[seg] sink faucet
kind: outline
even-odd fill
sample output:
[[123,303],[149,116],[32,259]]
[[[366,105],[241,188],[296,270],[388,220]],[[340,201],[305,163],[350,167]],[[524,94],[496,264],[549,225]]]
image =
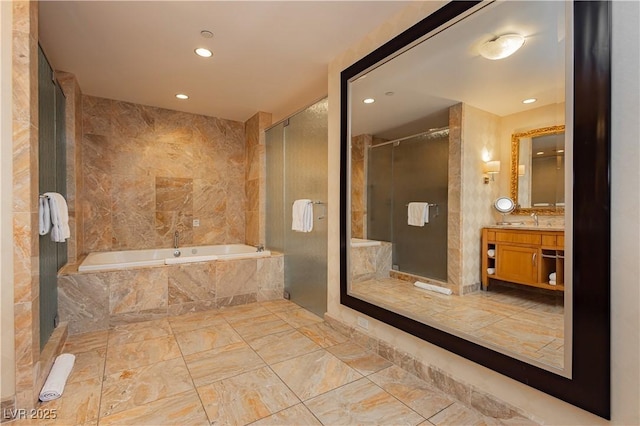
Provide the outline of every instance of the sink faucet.
[[174,234],[174,248],[177,249],[178,249],[179,245],[179,239],[180,235],[178,230],[176,230]]
[[534,223],[537,228],[538,224],[539,226],[538,217],[537,213],[533,212],[535,213],[531,213],[531,217],[534,219]]

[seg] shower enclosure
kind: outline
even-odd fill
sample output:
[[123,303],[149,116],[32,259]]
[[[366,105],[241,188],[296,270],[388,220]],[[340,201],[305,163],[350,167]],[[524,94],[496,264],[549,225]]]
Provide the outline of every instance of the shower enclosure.
[[[267,130],[266,135],[266,246],[271,250],[283,252],[285,257],[284,270],[285,290],[295,303],[321,316],[326,312],[327,304],[327,225],[326,221],[327,179],[328,101],[324,99]],[[296,199],[309,199],[313,200],[313,228],[311,232],[292,232],[292,205]]]
[[[447,278],[447,226],[448,198],[448,129],[439,129],[400,139],[370,146],[368,154],[367,191],[367,233],[369,239],[393,242],[392,269],[446,282]],[[411,202],[426,202],[430,204],[428,222],[423,227],[407,225],[407,205]]]

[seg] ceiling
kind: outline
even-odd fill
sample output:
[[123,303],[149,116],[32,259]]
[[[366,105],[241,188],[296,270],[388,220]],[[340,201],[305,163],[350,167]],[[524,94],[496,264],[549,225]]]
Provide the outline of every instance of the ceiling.
[[[275,122],[327,94],[327,70],[329,62],[407,5],[406,1],[75,1],[41,1],[39,5],[39,36],[41,45],[54,69],[76,75],[83,94],[240,121],[245,121],[258,111],[272,112]],[[195,47],[206,47],[213,52],[212,58],[201,58],[194,54]],[[184,102],[175,98],[176,93],[186,93],[191,97]],[[212,31],[214,38],[205,38],[200,35],[202,30]]]

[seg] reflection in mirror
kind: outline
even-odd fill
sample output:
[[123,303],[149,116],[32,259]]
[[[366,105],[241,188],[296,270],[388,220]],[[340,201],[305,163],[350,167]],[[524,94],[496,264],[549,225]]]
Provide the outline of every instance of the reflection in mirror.
[[[512,135],[527,129],[565,123],[565,4],[561,2],[498,2],[479,6],[455,24],[422,40],[401,54],[349,80],[351,145],[350,170],[351,246],[349,252],[349,295],[367,302],[559,374],[569,376],[570,343],[565,342],[565,293],[570,293],[570,283],[557,284],[564,276],[564,227],[496,227],[492,202],[510,191],[508,178],[484,184],[483,162],[510,158]],[[523,46],[510,57],[490,61],[479,54],[481,44],[506,33],[520,33],[526,38]],[[555,170],[553,182],[557,195],[537,200],[537,191],[517,199],[557,205],[564,203],[564,170]],[[524,172],[537,179],[540,173],[532,160],[525,163]],[[445,291],[424,290],[423,282]],[[532,97],[538,98],[535,104],[521,102]],[[553,140],[557,160],[560,143]],[[534,146],[543,141],[531,134]]]
[[563,214],[565,203],[565,160],[564,125],[560,125],[512,134],[511,159],[512,164],[510,180],[511,184],[511,194],[516,202],[519,212],[527,213],[536,212],[547,214]]

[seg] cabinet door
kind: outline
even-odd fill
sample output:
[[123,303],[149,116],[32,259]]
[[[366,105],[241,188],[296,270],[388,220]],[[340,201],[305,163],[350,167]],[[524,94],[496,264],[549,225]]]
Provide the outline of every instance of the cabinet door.
[[538,283],[538,276],[539,248],[504,245],[498,245],[497,258],[497,277],[502,280],[523,283]]

